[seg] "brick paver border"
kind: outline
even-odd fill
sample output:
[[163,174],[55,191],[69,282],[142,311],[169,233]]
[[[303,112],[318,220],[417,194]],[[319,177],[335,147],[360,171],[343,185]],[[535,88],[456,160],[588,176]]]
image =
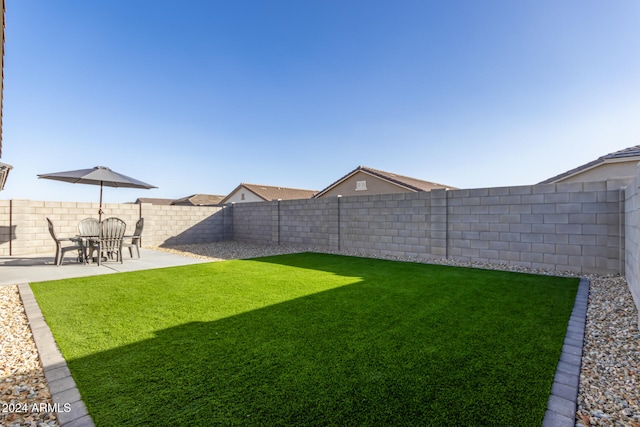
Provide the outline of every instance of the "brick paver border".
[[543,427],[574,427],[577,409],[577,402],[586,320],[589,286],[589,279],[581,278],[572,313],[569,322],[560,358],[553,383],[546,413],[543,422]]
[[59,350],[51,332],[45,321],[39,306],[28,284],[19,284],[18,289],[21,297],[43,368],[45,377],[51,393],[53,404],[57,409],[56,413],[60,427],[96,427],[87,410],[69,370],[66,362]]

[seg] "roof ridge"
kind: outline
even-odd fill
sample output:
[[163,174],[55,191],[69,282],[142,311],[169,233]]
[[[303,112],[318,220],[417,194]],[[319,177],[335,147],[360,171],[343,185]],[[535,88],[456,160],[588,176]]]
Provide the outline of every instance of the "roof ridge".
[[[417,178],[392,172],[382,170],[374,168],[368,167],[364,167],[360,170],[367,170],[376,172],[391,176],[401,178],[405,178],[414,181],[418,181],[430,184],[435,184],[440,185],[444,187],[450,187],[443,184],[432,181],[429,181],[421,178]],[[401,183],[404,185],[407,185],[406,181]]]
[[241,183],[240,185],[247,186],[256,186],[273,188],[286,189],[296,190],[309,191],[316,191],[318,190],[311,189],[307,189],[295,187],[290,187],[274,185],[260,184]]
[[636,145],[631,147],[630,147],[610,153],[607,154],[603,156],[600,157],[603,159],[608,159],[621,157],[625,157],[637,155],[640,155],[640,145]]

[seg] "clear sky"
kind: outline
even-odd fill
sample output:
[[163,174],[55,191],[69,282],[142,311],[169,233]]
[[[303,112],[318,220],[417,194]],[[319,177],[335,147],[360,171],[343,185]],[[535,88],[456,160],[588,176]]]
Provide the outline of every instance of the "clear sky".
[[104,166],[160,187],[152,190],[105,189],[105,203],[133,201],[138,197],[180,198],[196,193],[226,195],[242,182],[320,190],[360,165],[463,188],[533,184],[617,150],[640,144],[640,0],[486,0],[409,1],[347,0],[6,0],[3,155],[0,161],[14,165],[1,199],[98,201],[97,187],[37,179],[36,174]]

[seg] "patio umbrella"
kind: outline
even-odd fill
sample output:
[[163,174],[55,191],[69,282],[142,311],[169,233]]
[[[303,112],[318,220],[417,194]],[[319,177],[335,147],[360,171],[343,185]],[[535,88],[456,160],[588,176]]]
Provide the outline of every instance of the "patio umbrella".
[[91,169],[86,169],[46,174],[39,174],[37,178],[49,179],[73,183],[96,185],[100,185],[100,199],[99,220],[101,220],[102,210],[102,198],[103,186],[115,187],[138,188],[147,189],[158,188],[152,185],[113,171],[107,167],[101,166],[97,166]]

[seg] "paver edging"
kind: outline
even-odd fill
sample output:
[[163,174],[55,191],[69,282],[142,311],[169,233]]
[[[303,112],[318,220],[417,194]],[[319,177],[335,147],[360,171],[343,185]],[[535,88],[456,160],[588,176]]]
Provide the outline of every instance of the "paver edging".
[[590,283],[588,279],[581,277],[572,313],[569,322],[562,351],[552,387],[545,416],[542,423],[543,427],[574,427],[577,408],[577,402],[586,320],[589,289]]
[[96,427],[84,403],[63,357],[44,318],[29,284],[25,283],[17,285],[24,307],[25,311],[40,358],[56,411],[56,416],[61,427]]

